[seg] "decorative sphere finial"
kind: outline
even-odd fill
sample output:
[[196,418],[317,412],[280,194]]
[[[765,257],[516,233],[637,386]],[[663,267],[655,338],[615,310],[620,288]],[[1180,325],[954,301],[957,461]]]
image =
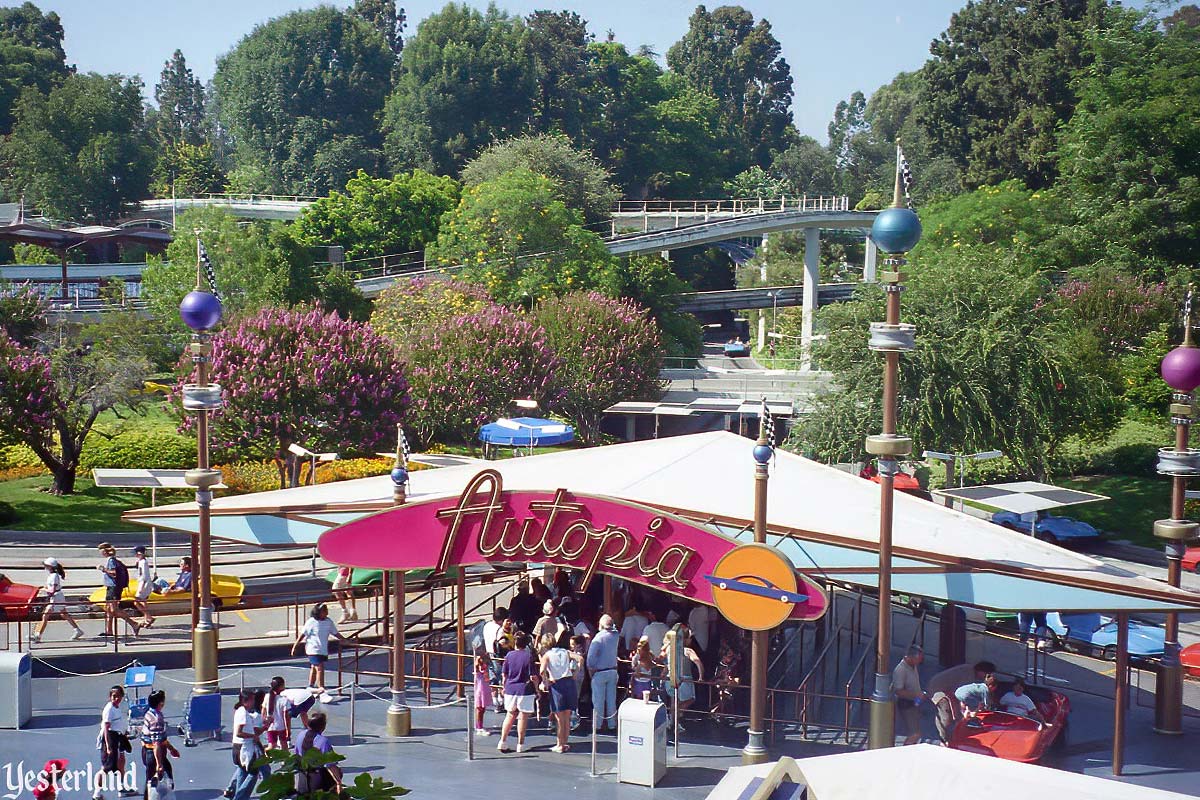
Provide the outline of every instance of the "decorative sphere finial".
[[1165,382],[1173,389],[1179,392],[1190,393],[1200,386],[1200,349],[1190,345],[1184,345],[1175,348],[1167,354],[1162,361],[1160,373]]
[[753,449],[753,457],[756,462],[761,465],[765,465],[770,462],[773,454],[773,448],[765,444],[757,444]]
[[922,235],[922,226],[916,213],[910,209],[892,207],[880,211],[874,220],[871,230],[871,238],[880,250],[889,254],[909,252],[920,240]]
[[194,331],[200,332],[212,329],[220,322],[223,315],[222,305],[215,295],[204,291],[194,290],[185,295],[180,305],[180,315],[185,325]]

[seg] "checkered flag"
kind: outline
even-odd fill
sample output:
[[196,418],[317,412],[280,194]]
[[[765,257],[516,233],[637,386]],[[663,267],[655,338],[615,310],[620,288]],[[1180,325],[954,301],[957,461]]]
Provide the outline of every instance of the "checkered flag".
[[763,396],[760,415],[761,438],[765,439],[768,445],[772,448],[776,446],[775,435],[775,424],[768,407],[767,399]]
[[905,196],[906,206],[911,210],[913,206],[911,191],[913,183],[913,176],[910,166],[905,157],[899,144],[897,144],[897,152],[898,168],[900,172],[903,191]]
[[217,287],[214,267],[201,240],[197,237],[197,256],[199,265],[203,267],[208,285],[212,294],[216,297],[219,302],[222,299]]

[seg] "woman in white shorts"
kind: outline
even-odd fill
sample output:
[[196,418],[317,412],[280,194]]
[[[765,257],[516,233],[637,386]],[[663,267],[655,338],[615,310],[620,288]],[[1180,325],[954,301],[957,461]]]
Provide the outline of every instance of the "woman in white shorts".
[[59,562],[53,557],[49,557],[42,561],[47,573],[44,589],[47,602],[42,618],[36,630],[31,636],[31,642],[39,642],[51,618],[63,618],[74,628],[74,633],[71,638],[78,641],[85,634],[67,611],[65,594],[63,590],[63,583],[65,576],[65,570]]

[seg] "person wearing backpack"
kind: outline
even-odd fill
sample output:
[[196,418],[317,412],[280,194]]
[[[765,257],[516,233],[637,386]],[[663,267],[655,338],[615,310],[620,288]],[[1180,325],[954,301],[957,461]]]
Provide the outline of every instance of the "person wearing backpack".
[[117,619],[122,618],[133,630],[133,635],[137,636],[142,628],[119,606],[124,591],[129,585],[129,570],[117,557],[115,548],[110,542],[102,542],[97,549],[105,560],[96,568],[102,573],[105,590],[105,629],[99,636],[117,636]]
[[[343,772],[337,763],[329,763],[318,769],[298,771],[295,776],[295,792],[301,796],[307,796],[317,791],[336,792],[340,795],[342,791]],[[302,756],[312,748],[323,754],[332,753],[332,745],[324,734],[327,724],[325,712],[316,712],[309,715],[307,731],[297,739],[294,749],[296,755]]]

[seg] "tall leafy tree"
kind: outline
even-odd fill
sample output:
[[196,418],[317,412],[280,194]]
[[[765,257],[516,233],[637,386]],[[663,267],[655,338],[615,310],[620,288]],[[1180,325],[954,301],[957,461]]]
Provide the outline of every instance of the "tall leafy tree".
[[66,219],[102,221],[115,219],[127,205],[147,197],[153,161],[143,117],[140,80],[117,75],[73,74],[45,94],[28,90],[15,105],[15,128],[2,147],[11,169],[4,183],[11,194],[24,194],[29,201],[47,213]]
[[404,46],[403,32],[406,25],[406,17],[405,10],[396,6],[395,0],[355,0],[351,13],[361,18],[378,31],[394,54],[399,56]]
[[344,247],[347,258],[352,259],[403,253],[422,249],[437,237],[441,216],[457,206],[460,192],[458,184],[451,178],[434,176],[420,170],[390,178],[372,178],[361,172],[349,181],[344,192],[334,192],[309,206],[291,228],[295,238],[308,246],[338,245]]
[[753,14],[740,6],[721,6],[710,12],[700,4],[689,18],[689,30],[667,53],[668,66],[686,79],[693,88],[719,99],[722,124],[738,143],[728,154],[746,159],[730,175],[751,164],[768,167],[773,152],[784,149],[791,131],[793,84],[789,66],[780,54],[781,47],[766,19],[755,20]]
[[54,12],[44,14],[33,2],[26,2],[20,6],[0,8],[0,135],[6,135],[13,129],[13,108],[23,91],[30,87],[44,94],[64,79],[72,70],[66,65],[63,44],[64,33],[59,16]]
[[181,51],[176,49],[171,59],[166,62],[155,90],[155,99],[158,105],[158,112],[155,119],[154,131],[161,144],[174,145],[181,142],[197,146],[205,141],[205,103],[203,86],[193,73]]
[[542,131],[559,131],[578,141],[582,135],[587,117],[589,70],[588,45],[592,38],[587,29],[587,22],[576,12],[537,10],[526,18],[530,51],[533,58],[537,84],[537,96],[534,118],[537,128]]
[[524,136],[491,145],[464,167],[462,174],[465,185],[475,185],[496,178],[510,170],[523,168],[549,177],[557,187],[559,198],[569,207],[582,213],[587,221],[595,223],[608,218],[613,204],[620,195],[609,182],[609,173],[592,154],[574,148],[567,137],[561,134]]
[[533,59],[529,49],[527,29],[520,18],[513,18],[490,5],[484,14],[467,6],[452,3],[421,22],[415,35],[406,44],[395,87],[385,107],[386,153],[395,171],[419,168],[442,174],[455,174],[490,141],[522,133],[530,122],[537,90]]
[[772,163],[772,173],[784,182],[784,189],[789,195],[802,194],[831,194],[835,189],[835,161],[830,151],[810,136],[801,136],[784,151],[776,155]]
[[378,31],[355,14],[323,6],[311,10],[294,12],[259,26],[218,62],[214,80],[219,121],[233,141],[235,166],[230,180],[237,189],[302,194],[323,194],[342,185],[360,169],[375,172],[380,160],[380,138],[376,120],[389,90],[395,55]]
[[1062,120],[1069,119],[1076,102],[1071,80],[1088,63],[1085,30],[1103,24],[1105,4],[1089,0],[977,0],[952,16],[949,27],[930,46],[932,57],[922,70],[924,79],[918,113],[938,153],[951,157],[958,166],[965,186],[974,187],[1016,177],[1034,189],[1048,186],[1056,175],[1056,130]]
[[497,301],[510,304],[527,304],[550,295],[597,288],[613,291],[615,262],[598,235],[584,228],[582,216],[557,198],[555,184],[548,178],[522,168],[465,190],[458,207],[444,217],[436,242],[426,251],[429,262],[449,267],[461,267],[461,278],[482,284]]
[[1163,33],[1152,17],[1131,11],[1112,9],[1109,29],[1095,32],[1090,39],[1095,60],[1076,85],[1080,103],[1061,134],[1061,186],[1076,208],[1081,226],[1075,233],[1091,251],[1091,261],[1104,257],[1131,270],[1155,273],[1174,265],[1195,265],[1200,259],[1200,137],[1195,110],[1200,102],[1200,28],[1178,24]]

